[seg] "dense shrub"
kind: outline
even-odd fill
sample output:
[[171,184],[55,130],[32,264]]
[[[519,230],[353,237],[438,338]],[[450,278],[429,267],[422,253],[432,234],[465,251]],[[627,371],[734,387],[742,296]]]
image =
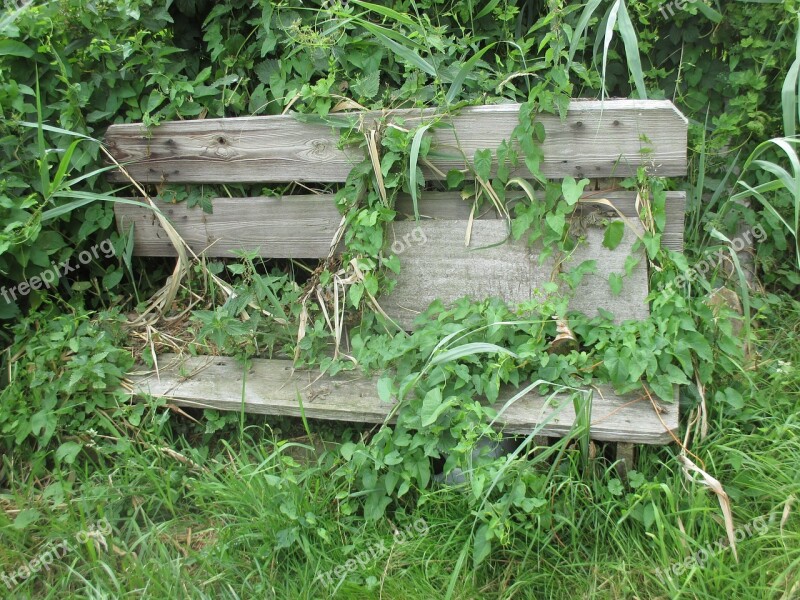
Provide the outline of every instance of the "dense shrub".
[[[175,2],[62,0],[10,9],[0,23],[4,40],[0,45],[0,155],[3,167],[0,182],[0,274],[14,283],[35,275],[54,261],[65,261],[88,240],[107,236],[112,224],[112,207],[103,201],[84,205],[42,222],[42,212],[69,200],[49,198],[39,171],[43,161],[53,171],[72,138],[47,131],[40,145],[36,130],[18,122],[37,122],[37,99],[44,123],[99,138],[110,123],[277,113],[287,108],[324,115],[346,97],[368,106],[427,105],[461,101],[474,103],[525,100],[534,82],[569,77],[575,85],[572,95],[593,96],[599,94],[603,15],[609,6],[600,4],[588,25],[585,50],[575,34],[583,7],[558,0],[546,2],[491,2],[481,7],[459,2],[399,1],[379,6],[363,3],[230,0],[219,3],[185,0]],[[740,150],[743,158],[756,142],[781,133],[779,106],[782,71],[791,61],[794,45],[793,0],[780,5],[730,2],[721,6],[677,10],[656,0],[629,1],[629,12],[637,30],[645,85],[651,97],[670,97],[693,119],[693,147],[699,147],[704,129],[709,187]],[[625,59],[624,45],[617,34],[611,44],[606,75],[607,93],[618,96],[636,95]],[[101,166],[99,147],[89,142],[79,144],[68,161],[75,173],[87,173]],[[483,50],[453,98],[445,97],[462,64]],[[75,184],[79,191],[108,191],[110,186],[97,175]],[[772,263],[785,247],[779,240],[760,251]],[[576,62],[566,69],[570,41],[577,47]],[[398,43],[412,51],[419,60],[395,52]],[[108,263],[94,265],[94,272],[106,274]],[[560,67],[549,75],[540,70],[553,63]],[[14,306],[2,305],[6,318],[14,312]],[[74,293],[66,280],[60,292]]]

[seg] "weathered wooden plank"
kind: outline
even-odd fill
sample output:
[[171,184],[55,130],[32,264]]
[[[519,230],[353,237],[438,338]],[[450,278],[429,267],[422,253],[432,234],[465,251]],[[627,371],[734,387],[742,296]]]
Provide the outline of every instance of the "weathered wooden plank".
[[[217,198],[212,201],[213,214],[204,213],[199,207],[189,209],[186,204],[159,204],[160,208],[196,253],[204,252],[211,257],[232,257],[237,250],[258,251],[261,256],[275,258],[319,258],[327,256],[330,244],[341,220],[332,195],[309,195],[278,198]],[[176,256],[174,248],[151,210],[145,206],[116,204],[115,213],[118,230],[127,233],[134,223],[134,254],[138,256]],[[457,192],[425,192],[419,202],[420,214],[426,218],[450,220],[466,220],[470,217],[471,204],[462,200]],[[668,192],[667,197],[667,222],[663,240],[664,246],[677,251],[682,251],[685,192]],[[583,199],[608,198],[629,218],[636,219],[635,193],[615,191],[600,194],[593,192]],[[397,207],[401,214],[414,215],[410,198],[400,198]],[[477,216],[482,219],[499,218],[496,212],[490,211]]]
[[[291,115],[168,122],[149,130],[141,124],[113,124],[106,133],[105,142],[116,159],[126,164],[127,171],[140,182],[275,182],[298,181],[333,182],[344,181],[353,165],[364,155],[356,148],[338,149],[340,133],[330,125],[302,122]],[[563,123],[558,116],[543,114],[538,117],[546,129],[542,170],[546,177],[624,177],[633,175],[640,164],[648,164],[655,175],[682,176],[686,171],[687,121],[671,102],[658,100],[573,100]],[[442,172],[465,168],[464,156],[472,158],[477,149],[496,149],[503,140],[509,139],[518,122],[519,104],[466,107],[455,116],[443,117],[434,109],[410,109],[384,112],[390,119],[402,119],[408,129],[440,117],[443,126],[433,129],[432,163]],[[380,113],[333,114],[330,118],[353,127],[374,122]],[[110,176],[117,181],[125,181],[124,176],[117,171]],[[431,179],[439,177],[434,170],[426,169],[426,176]],[[513,175],[528,176],[527,169],[521,168]]]
[[[133,383],[132,395],[163,397],[180,406],[237,411],[259,414],[293,416],[354,422],[379,423],[384,421],[395,404],[380,402],[377,393],[377,379],[353,373],[319,377],[319,371],[293,370],[290,360],[253,359],[248,369],[234,359],[223,357],[178,357],[174,355],[159,356],[160,377],[153,372],[131,373],[129,377]],[[607,386],[598,386],[593,395],[592,406],[591,434],[594,439],[604,441],[622,441],[646,444],[663,444],[672,441],[669,431],[678,432],[678,403],[665,406],[663,414],[657,415],[647,397],[635,394],[619,396]],[[551,400],[536,393],[529,393],[511,406],[500,418],[501,428],[508,433],[528,434],[558,410],[556,415],[540,429],[540,435],[563,436],[569,432],[575,420],[573,405],[564,395]],[[498,410],[517,390],[504,390],[495,406]]]
[[[203,252],[209,257],[231,257],[239,250],[258,251],[261,256],[273,258],[319,258],[328,256],[331,242],[342,218],[331,195],[310,195],[285,197],[217,198],[212,200],[213,214],[204,213],[199,207],[187,208],[186,203],[175,204],[159,203],[159,208],[196,254]],[[153,211],[147,205],[116,204],[115,215],[118,230],[126,234],[134,224],[134,254],[138,256],[177,256],[175,249]]]
[[[424,193],[419,200],[418,206],[421,217],[449,220],[464,220],[469,219],[472,207],[472,202],[463,200],[458,192],[429,192]],[[686,193],[679,191],[666,192],[666,222],[662,240],[662,246],[678,252],[683,252],[683,242]],[[638,220],[638,214],[635,207],[636,193],[624,190],[608,190],[604,191],[587,191],[580,201],[589,203],[593,200],[607,199],[628,218]],[[414,211],[411,196],[402,196],[398,199],[396,208],[402,217],[413,217]],[[482,219],[490,218],[494,219],[501,218],[497,212],[489,209],[475,216]],[[598,208],[606,210],[605,206],[597,204]],[[515,198],[510,192],[509,199]]]
[[390,227],[389,238],[395,246],[391,248],[400,260],[401,268],[394,291],[380,299],[381,306],[403,329],[411,330],[414,319],[437,298],[447,306],[465,295],[477,301],[490,297],[500,297],[511,305],[531,300],[533,288],[541,288],[550,278],[554,263],[549,259],[542,267],[534,268],[538,253],[521,241],[504,243],[509,236],[507,222],[499,220],[477,221],[473,224],[470,247],[464,245],[467,221],[428,220],[417,223],[411,221],[397,222]]
[[[585,233],[587,242],[580,245],[567,259],[562,266],[562,271],[567,271],[585,261],[592,260],[596,261],[596,271],[585,276],[579,286],[573,291],[562,288],[562,292],[570,297],[569,309],[591,316],[596,316],[601,308],[613,314],[617,323],[627,320],[637,320],[646,319],[649,315],[649,306],[645,299],[649,293],[649,281],[644,249],[633,252],[632,247],[636,239],[636,233],[626,226],[622,241],[615,250],[610,250],[602,245],[605,229],[601,227],[588,227]],[[609,277],[611,272],[624,277],[620,295],[613,295],[609,282]],[[629,275],[625,275],[625,262],[632,253],[638,257],[639,261]]]
[[[473,223],[469,248],[464,244],[467,221],[430,220],[417,223],[410,221],[393,223],[390,236],[398,245],[394,250],[400,259],[401,267],[394,290],[380,301],[385,312],[403,328],[410,330],[416,317],[438,298],[446,307],[465,295],[475,300],[499,296],[512,306],[540,297],[545,283],[555,279],[556,262],[553,255],[540,265],[540,250],[526,245],[524,240],[502,242],[508,238],[507,224],[501,220],[478,220]],[[648,293],[647,270],[642,251],[637,252],[642,259],[624,281],[622,294],[613,297],[608,281],[611,272],[623,275],[625,260],[631,252],[636,234],[627,227],[621,243],[613,252],[602,246],[604,228],[588,227],[586,231],[586,244],[580,244],[560,268],[564,272],[587,260],[596,260],[596,272],[585,277],[574,293],[562,290],[572,298],[569,308],[593,316],[602,308],[614,314],[617,322],[630,319],[645,319],[650,313],[645,299]]]

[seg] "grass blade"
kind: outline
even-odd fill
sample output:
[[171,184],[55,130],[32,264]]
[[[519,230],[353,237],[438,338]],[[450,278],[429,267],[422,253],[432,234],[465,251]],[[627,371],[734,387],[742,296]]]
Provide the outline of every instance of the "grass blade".
[[422,139],[425,133],[431,125],[430,123],[419,128],[415,134],[412,143],[410,155],[410,159],[409,186],[414,210],[415,220],[419,221],[417,172],[419,155]]
[[496,45],[496,42],[485,47],[475,54],[467,61],[463,64],[453,81],[446,95],[446,104],[451,104],[460,92],[467,75],[486,52],[494,46]]
[[47,193],[48,197],[52,196],[56,191],[63,180],[69,167],[69,164],[74,153],[78,145],[82,140],[80,139],[75,139],[69,146],[62,157],[55,175],[50,185],[50,188]]
[[695,0],[690,2],[691,5],[697,8],[700,13],[701,13],[714,23],[717,24],[722,21],[722,14],[710,6],[706,4],[704,0]]
[[[69,198],[76,198],[77,200],[43,212],[41,218],[43,223],[61,216],[88,204],[98,201],[105,201],[117,203],[129,204],[141,207],[148,207],[148,205],[136,200],[130,200],[113,196],[114,191],[107,194],[101,194],[89,192],[83,192],[71,191],[58,193],[58,197]],[[157,213],[162,214],[158,208],[154,207],[149,207]]]
[[361,22],[360,25],[369,31],[385,46],[400,57],[420,70],[432,76],[436,76],[436,71],[432,64],[422,58],[416,51],[401,44],[391,39],[371,23]]
[[360,0],[352,0],[353,3],[366,9],[380,14],[395,21],[409,26],[419,31],[419,26],[407,15],[398,12],[389,8]]
[[491,13],[498,4],[499,4],[499,0],[491,0],[478,14],[473,17],[474,20],[477,20]]
[[98,143],[102,143],[98,139],[82,134],[43,123],[36,123],[24,121],[17,121],[16,124],[22,126],[36,129],[41,128],[42,130],[65,135],[93,141]]
[[640,99],[647,99],[647,95],[638,47],[638,42],[635,30],[623,0],[619,0],[618,26],[620,34],[624,44],[627,60],[629,70],[633,77],[637,90]]
[[589,21],[594,14],[601,1],[602,0],[590,0],[586,5],[577,24],[572,37],[568,58],[569,62],[572,63],[574,55],[577,49],[578,42],[582,39],[586,30]]
[[613,36],[613,32],[617,19],[617,17],[622,0],[616,0],[610,9],[605,26],[604,40],[603,45],[602,71],[601,80],[601,99],[605,98],[606,90],[606,75],[608,52]]
[[430,364],[436,365],[455,360],[461,358],[478,354],[491,353],[495,353],[509,355],[516,358],[516,354],[506,348],[494,344],[483,342],[472,342],[449,349],[441,354],[432,358]]
[[795,136],[796,132],[796,124],[798,116],[798,106],[797,102],[799,81],[798,80],[798,74],[800,74],[800,15],[797,16],[799,22],[796,43],[795,58],[788,71],[781,90],[781,98],[784,127],[784,132],[787,137]]

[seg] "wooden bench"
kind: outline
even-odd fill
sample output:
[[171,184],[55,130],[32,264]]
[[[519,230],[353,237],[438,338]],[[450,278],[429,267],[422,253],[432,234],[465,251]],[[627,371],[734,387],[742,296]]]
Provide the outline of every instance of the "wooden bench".
[[[343,182],[352,166],[364,158],[358,149],[337,147],[340,133],[329,126],[307,123],[288,115],[170,122],[148,130],[140,124],[113,125],[107,132],[106,142],[113,155],[139,183],[210,183]],[[533,299],[533,292],[549,279],[553,264],[538,265],[537,252],[520,241],[474,251],[506,239],[506,223],[490,213],[472,223],[470,248],[465,248],[465,233],[472,209],[454,192],[427,192],[419,200],[420,221],[398,220],[391,225],[390,242],[403,245],[398,283],[391,295],[379,299],[385,312],[408,330],[416,315],[437,298],[447,303],[465,295],[480,299],[495,295],[513,304]],[[133,374],[133,393],[165,397],[177,405],[259,413],[374,423],[382,422],[393,406],[377,399],[376,380],[352,372],[321,378],[316,371],[293,370],[291,360],[254,359],[246,373],[234,358],[164,355],[159,359],[159,373]],[[564,123],[557,116],[541,115],[545,130],[543,173],[550,178],[585,177],[598,181],[632,176],[643,163],[656,175],[683,176],[686,172],[687,121],[669,101],[610,100],[604,101],[572,101]],[[305,195],[274,198],[214,198],[212,215],[182,203],[158,205],[193,251],[215,257],[233,257],[234,250],[257,250],[262,257],[306,259],[325,258],[342,219],[331,195]],[[569,307],[594,315],[599,307],[612,311],[618,320],[646,318],[648,285],[647,261],[642,260],[626,280],[624,294],[612,297],[607,280],[610,272],[621,272],[636,235],[627,227],[622,243],[614,252],[602,247],[602,229],[588,229],[586,244],[580,246],[572,260],[598,259],[598,272],[585,278]],[[519,117],[519,104],[465,108],[449,120],[453,127],[431,128],[433,167],[425,169],[426,180],[437,180],[451,169],[464,169],[464,158],[509,139]],[[678,403],[666,405],[660,415],[643,394],[616,395],[610,387],[599,385],[593,398],[591,436],[599,441],[651,444],[669,443],[678,428]],[[563,437],[576,420],[570,404],[556,416],[546,399],[532,392],[508,409],[501,422],[506,432],[527,434],[546,421],[539,434]],[[141,256],[176,256],[175,249],[149,207],[119,203],[115,208],[119,230],[126,233],[134,224],[134,254]],[[677,251],[682,249],[685,194],[673,191],[667,195],[667,227],[662,243]],[[586,189],[584,199],[604,198],[612,201],[627,218],[639,224],[634,192]],[[430,119],[434,110],[400,110],[391,112],[410,129]],[[399,201],[399,211],[413,215],[410,198]],[[356,117],[367,124],[375,115],[361,114]],[[531,176],[523,167],[511,176]],[[413,243],[413,235],[424,237],[426,243]],[[126,182],[121,172],[113,178]]]

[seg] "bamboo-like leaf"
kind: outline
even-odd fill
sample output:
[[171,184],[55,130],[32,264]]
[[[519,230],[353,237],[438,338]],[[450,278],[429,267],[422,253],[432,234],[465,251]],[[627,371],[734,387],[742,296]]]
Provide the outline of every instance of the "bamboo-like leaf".
[[[76,200],[49,210],[43,212],[41,218],[42,222],[52,220],[93,202],[102,201],[134,205],[139,207],[143,206],[147,206],[138,201],[117,197],[113,195],[116,192],[110,192],[106,194],[89,192],[75,191],[64,191],[57,193],[55,197],[64,198],[76,198]],[[156,213],[162,216],[164,215],[157,207],[151,206],[150,208]]]
[[601,98],[605,98],[606,88],[606,70],[607,66],[608,52],[613,35],[613,30],[617,20],[617,17],[622,0],[615,0],[615,1],[608,13],[605,28],[603,47],[602,69],[601,84]]
[[52,196],[56,191],[65,177],[71,159],[78,145],[83,140],[79,139],[75,139],[69,146],[60,160],[56,174],[50,184],[50,189],[46,191],[48,197]]
[[706,4],[704,0],[691,0],[690,4],[695,7],[704,15],[715,24],[722,22],[722,14],[707,4]]
[[751,322],[751,316],[749,290],[749,286],[745,272],[740,263],[737,252],[733,247],[733,243],[730,239],[715,228],[712,228],[710,235],[715,238],[726,242],[727,248],[738,277],[740,286],[742,305],[742,312],[744,319],[744,340],[750,340]]
[[583,11],[572,36],[568,58],[570,63],[572,62],[579,42],[583,38],[589,21],[592,17],[600,4],[601,0],[589,0]]
[[360,0],[352,0],[352,3],[377,13],[418,30],[419,28],[418,24],[405,14],[400,13],[392,9],[382,6]]
[[646,99],[647,96],[641,62],[638,47],[638,41],[634,27],[625,5],[624,0],[619,0],[618,26],[625,48],[626,56],[629,70],[633,77],[640,99]]
[[41,128],[42,130],[74,137],[76,137],[101,143],[101,141],[90,136],[42,123],[36,123],[24,121],[19,121],[15,124],[22,126],[36,129]]
[[[786,228],[795,239],[797,265],[800,269],[800,160],[795,149],[800,140],[793,138],[774,138],[758,145],[745,162],[737,185],[743,187],[746,191],[737,193],[730,198],[727,206],[731,206],[740,200],[750,197],[756,198],[765,208],[783,223]],[[767,198],[764,194],[780,190],[785,189],[792,197],[794,204],[794,219],[791,225]],[[777,179],[755,186],[749,185],[744,179],[745,175],[754,164],[777,177]],[[774,162],[760,159],[764,153],[773,150],[776,145],[787,157],[792,167],[793,174]]]
[[432,76],[436,76],[436,71],[432,64],[425,60],[413,49],[403,45],[397,42],[382,32],[373,24],[365,22],[359,23],[377,38],[383,44],[390,50],[420,70]]
[[451,104],[460,92],[462,86],[468,74],[486,52],[494,46],[496,45],[496,42],[486,46],[476,53],[462,65],[452,83],[446,95],[446,103]]
[[738,555],[736,545],[736,537],[734,533],[734,525],[729,497],[718,480],[699,467],[687,457],[685,453],[681,453],[678,458],[682,465],[687,478],[694,480],[689,473],[692,472],[698,473],[703,479],[698,483],[703,484],[716,494],[723,514],[726,531],[734,559],[738,562]]
[[419,128],[415,133],[412,143],[410,154],[410,162],[409,183],[413,206],[414,210],[415,220],[419,222],[419,216],[417,190],[417,173],[419,154],[421,144],[423,136],[431,124],[429,123]]
[[109,171],[118,169],[117,166],[112,164],[107,166],[96,169],[92,171],[71,179],[64,183],[63,188],[71,188],[77,184],[85,180]]
[[450,349],[436,356],[431,359],[431,365],[436,365],[452,361],[461,358],[478,354],[491,353],[496,353],[509,355],[516,358],[516,354],[508,349],[494,344],[482,342],[472,342]]
[[531,203],[535,202],[535,192],[531,184],[526,180],[519,177],[515,177],[508,180],[505,187],[507,189],[509,185],[514,184],[520,187],[529,199]]
[[492,12],[497,5],[498,5],[500,0],[491,0],[480,12],[473,17],[476,20],[481,18],[487,15]]
[[800,92],[800,80],[797,78],[800,73],[800,15],[798,15],[798,30],[796,36],[796,43],[795,58],[788,71],[782,87],[781,94],[784,129],[784,134],[788,137],[793,137],[796,133],[796,124],[798,117],[798,104],[797,99]]
[[47,195],[50,187],[49,180],[49,164],[43,132],[42,110],[38,71],[38,65],[36,71],[36,99],[37,123],[35,124],[37,136],[37,147],[39,158],[39,171],[41,190],[41,194]]

